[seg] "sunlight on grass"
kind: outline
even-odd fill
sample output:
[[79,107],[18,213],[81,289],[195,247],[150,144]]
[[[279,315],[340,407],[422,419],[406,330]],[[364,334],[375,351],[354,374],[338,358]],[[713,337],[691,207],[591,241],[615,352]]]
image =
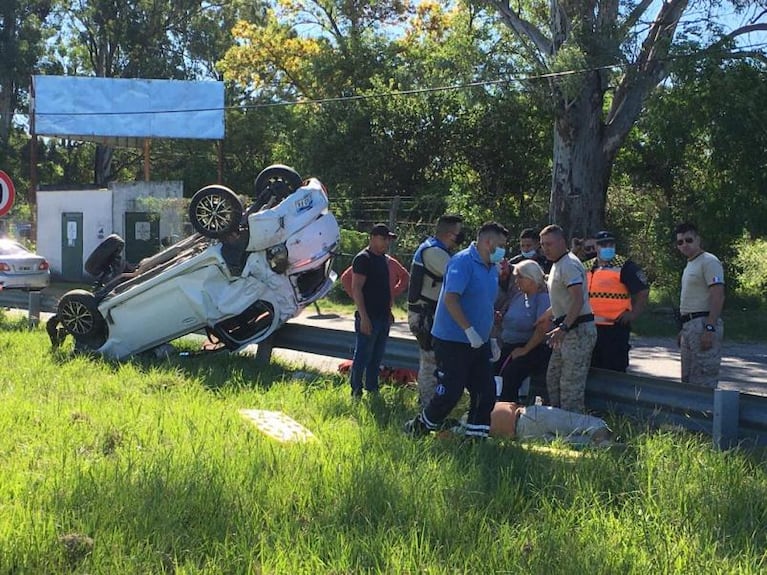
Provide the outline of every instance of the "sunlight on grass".
[[[401,431],[402,422],[416,411],[416,393],[403,387],[384,386],[381,401],[350,402],[346,380],[337,375],[320,375],[313,381],[292,378],[290,366],[276,365],[260,370],[251,358],[220,355],[116,363],[72,354],[69,347],[51,353],[44,332],[2,323],[0,345],[9,367],[0,380],[0,466],[0,573],[542,573],[761,573],[767,566],[767,465],[754,452],[714,452],[709,438],[676,432],[647,432],[641,423],[610,419],[626,445],[623,449],[573,451],[562,445],[522,445],[508,440],[469,445],[455,438],[410,440]],[[261,433],[237,412],[242,408],[282,412],[312,431],[317,441],[283,444]]]

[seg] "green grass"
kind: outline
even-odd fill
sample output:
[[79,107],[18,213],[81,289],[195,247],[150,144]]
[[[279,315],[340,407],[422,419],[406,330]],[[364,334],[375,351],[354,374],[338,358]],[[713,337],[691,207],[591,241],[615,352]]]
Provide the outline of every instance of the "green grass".
[[[709,438],[672,431],[649,431],[623,418],[610,420],[627,445],[625,449],[569,451],[564,445],[541,447],[500,440],[477,445],[441,438],[409,439],[400,432],[402,422],[415,412],[416,394],[405,388],[384,386],[381,402],[351,403],[343,378],[324,375],[312,381],[293,379],[290,365],[258,369],[250,358],[221,355],[119,364],[71,354],[71,345],[52,353],[42,330],[25,331],[23,322],[0,317],[0,346],[6,364],[0,384],[0,573],[143,573],[288,573],[576,573],[762,573],[767,567],[767,464],[758,454],[742,451],[716,452]],[[261,434],[237,414],[239,408],[279,409],[312,430],[318,441],[302,444],[281,444]]]

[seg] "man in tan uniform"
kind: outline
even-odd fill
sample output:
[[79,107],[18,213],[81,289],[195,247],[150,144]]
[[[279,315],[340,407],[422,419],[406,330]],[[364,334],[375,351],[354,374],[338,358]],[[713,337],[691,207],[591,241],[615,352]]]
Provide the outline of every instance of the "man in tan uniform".
[[683,273],[681,286],[680,309],[681,330],[678,338],[681,354],[681,381],[714,388],[718,385],[723,336],[723,322],[720,316],[724,302],[724,277],[722,264],[717,257],[701,249],[701,239],[695,226],[689,223],[682,223],[675,228],[676,241],[679,251],[688,259]]
[[589,304],[585,268],[579,259],[568,250],[564,232],[560,226],[550,224],[540,232],[541,246],[545,257],[553,263],[547,280],[551,306],[539,319],[538,323],[553,322],[555,328],[548,333],[549,343],[553,350],[547,372],[547,388],[552,406],[575,412],[585,412],[584,400],[586,380],[590,366],[591,356],[597,337],[593,314]]

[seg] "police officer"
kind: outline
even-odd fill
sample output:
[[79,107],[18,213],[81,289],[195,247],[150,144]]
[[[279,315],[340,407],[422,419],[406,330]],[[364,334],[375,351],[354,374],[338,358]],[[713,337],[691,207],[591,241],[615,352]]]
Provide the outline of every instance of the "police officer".
[[416,251],[411,265],[408,298],[408,323],[411,331],[418,341],[420,350],[419,359],[418,384],[420,407],[426,407],[433,396],[437,383],[435,374],[436,366],[431,332],[438,299],[447,265],[451,255],[465,239],[462,227],[463,218],[459,215],[443,215],[438,219],[435,234],[422,242]]
[[616,239],[610,231],[600,231],[595,236],[597,256],[586,262],[588,293],[597,328],[597,340],[592,356],[591,367],[625,372],[629,363],[630,335],[631,323],[638,318],[647,305],[649,294],[649,285],[645,274],[639,266],[629,259],[616,254]]

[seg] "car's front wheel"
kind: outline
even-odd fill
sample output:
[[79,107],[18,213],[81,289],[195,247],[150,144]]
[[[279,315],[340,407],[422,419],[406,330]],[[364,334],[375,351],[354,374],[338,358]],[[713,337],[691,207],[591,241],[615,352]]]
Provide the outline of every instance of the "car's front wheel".
[[189,208],[189,215],[190,221],[196,232],[208,238],[220,239],[229,233],[238,229],[243,213],[243,206],[236,194],[228,188],[220,185],[211,185],[201,189],[193,196]]
[[93,294],[85,290],[72,290],[63,295],[58,305],[57,316],[59,321],[68,333],[72,334],[76,340],[87,343],[90,347],[99,348],[106,340],[106,324],[98,309],[97,301]]

